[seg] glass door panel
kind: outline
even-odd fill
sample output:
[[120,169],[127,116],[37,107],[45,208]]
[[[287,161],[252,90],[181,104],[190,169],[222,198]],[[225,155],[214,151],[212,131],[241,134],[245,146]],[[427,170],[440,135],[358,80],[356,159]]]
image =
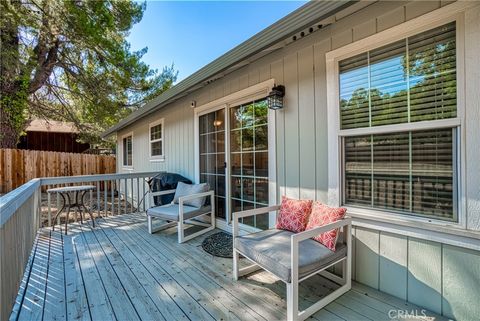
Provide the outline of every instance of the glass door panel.
[[200,183],[206,182],[209,183],[210,187],[215,190],[216,216],[220,218],[226,219],[226,215],[225,172],[225,109],[221,109],[204,115],[199,116],[199,141],[200,163],[199,167],[200,171]]
[[[230,145],[231,177],[230,181],[231,185],[231,207],[233,212],[269,206],[268,181],[268,107],[265,99],[254,102],[230,108]],[[268,229],[268,214],[263,214],[252,217],[244,218],[242,223],[262,229]]]

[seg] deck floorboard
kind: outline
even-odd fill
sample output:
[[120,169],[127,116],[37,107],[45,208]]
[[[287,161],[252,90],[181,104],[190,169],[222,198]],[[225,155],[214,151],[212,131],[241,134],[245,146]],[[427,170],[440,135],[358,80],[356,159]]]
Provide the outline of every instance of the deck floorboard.
[[[39,231],[10,320],[81,320],[85,321],[106,320],[259,320],[286,320],[286,289],[283,283],[267,272],[259,272],[237,281],[232,280],[231,266],[232,260],[213,256],[204,252],[201,247],[202,236],[183,244],[178,244],[175,228],[151,235],[147,233],[145,216],[141,214],[126,214],[97,220],[98,226],[93,230],[89,224],[71,223],[67,237],[59,231],[52,232],[49,228]],[[388,315],[390,310],[426,311],[414,305],[359,284],[354,283],[351,290],[312,316],[312,320],[344,321],[371,320],[392,320]],[[324,278],[316,276],[301,283],[299,307],[304,309],[339,286]],[[446,320],[440,316],[427,312],[425,316],[414,320]],[[241,260],[241,265],[246,265],[246,260]]]

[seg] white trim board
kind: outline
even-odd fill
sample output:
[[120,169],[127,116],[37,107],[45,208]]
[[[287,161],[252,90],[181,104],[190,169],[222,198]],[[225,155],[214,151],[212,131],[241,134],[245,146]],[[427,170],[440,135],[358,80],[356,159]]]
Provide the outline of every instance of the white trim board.
[[271,90],[275,84],[275,79],[270,79],[238,91],[205,104],[194,108],[196,115],[201,112],[227,104],[231,106],[233,105],[237,105],[264,97],[266,97]]
[[427,230],[421,227],[407,226],[402,226],[387,222],[383,222],[376,220],[361,218],[357,217],[353,217],[352,225],[356,227],[361,227],[370,229],[376,231],[387,232],[399,235],[416,238],[459,247],[471,249],[478,251],[480,251],[480,239],[461,235],[460,234],[462,233],[454,234],[431,230]]

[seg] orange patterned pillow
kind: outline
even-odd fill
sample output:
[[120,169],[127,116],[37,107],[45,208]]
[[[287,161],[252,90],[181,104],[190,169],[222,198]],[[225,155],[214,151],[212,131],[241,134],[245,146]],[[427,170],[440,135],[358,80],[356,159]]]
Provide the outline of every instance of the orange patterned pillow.
[[291,231],[296,233],[304,231],[311,211],[312,200],[299,200],[287,198],[287,197],[283,195],[280,209],[278,215],[276,224],[276,228],[279,229]]
[[[320,202],[314,202],[312,206],[312,211],[307,224],[306,230],[308,230],[328,224],[343,219],[346,213],[346,208],[340,208],[330,207]],[[336,243],[338,237],[339,229],[337,228],[321,234],[312,238],[322,244],[334,252]]]

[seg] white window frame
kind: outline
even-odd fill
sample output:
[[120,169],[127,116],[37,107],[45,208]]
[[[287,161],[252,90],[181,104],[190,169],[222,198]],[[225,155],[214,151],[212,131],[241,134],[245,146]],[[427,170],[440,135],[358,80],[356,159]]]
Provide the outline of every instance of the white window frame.
[[[225,220],[217,218],[216,223],[218,228],[231,232],[232,223],[230,211],[231,211],[230,204],[231,194],[229,181],[231,177],[230,168],[230,153],[227,149],[230,145],[230,126],[229,122],[230,108],[259,99],[264,99],[275,85],[275,79],[270,79],[246,88],[205,104],[194,109],[194,134],[195,172],[195,181],[200,182],[200,164],[199,139],[198,135],[199,127],[199,116],[221,109],[225,109],[225,130],[227,134],[225,135],[226,143],[226,158],[227,166],[225,175],[226,179],[225,194],[227,202],[226,207],[227,214]],[[269,206],[276,205],[278,189],[277,181],[276,160],[276,130],[275,111],[268,109],[268,139],[269,167],[268,171],[269,183]],[[276,219],[276,212],[269,213],[269,228],[273,227]],[[244,224],[240,224],[240,228],[246,231],[255,232],[260,230]]]
[[[121,142],[120,140],[121,146],[121,161],[122,169],[129,170],[133,170],[133,154],[134,143],[133,145],[134,137],[133,132],[129,132],[121,136]],[[126,151],[124,147],[123,140],[128,137],[131,137],[132,145],[132,164],[130,165],[125,165],[124,162],[124,155]]]
[[[164,132],[165,134],[164,118],[162,118],[149,124],[148,138],[149,142],[149,151],[150,161],[164,161],[165,159],[165,147]],[[161,139],[151,140],[151,128],[158,125],[161,124]],[[160,141],[163,142],[162,143],[162,154],[160,155],[152,155],[152,143]]]
[[[329,175],[328,202],[332,205],[338,206],[342,205],[344,183],[343,178],[343,161],[342,138],[346,136],[409,131],[414,130],[453,127],[457,127],[455,144],[456,150],[456,162],[454,182],[456,183],[456,212],[457,222],[446,221],[427,217],[408,215],[386,210],[346,206],[348,211],[349,215],[363,219],[370,219],[410,226],[440,226],[466,229],[465,172],[465,150],[464,146],[465,138],[465,89],[464,76],[465,72],[464,49],[464,12],[466,5],[456,3],[450,6],[439,9],[384,31],[332,51],[326,54],[328,126],[328,169]],[[457,94],[457,118],[412,123],[380,126],[373,128],[364,128],[340,130],[339,91],[339,61],[386,45],[454,21],[456,22]]]

